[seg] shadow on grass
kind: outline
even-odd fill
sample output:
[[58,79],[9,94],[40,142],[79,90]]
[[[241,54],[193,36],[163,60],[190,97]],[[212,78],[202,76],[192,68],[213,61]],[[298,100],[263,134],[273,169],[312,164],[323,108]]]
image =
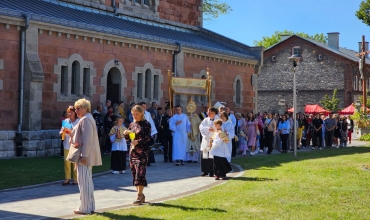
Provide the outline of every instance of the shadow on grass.
[[151,206],[155,206],[167,208],[177,208],[186,211],[204,211],[204,210],[216,212],[228,212],[226,211],[221,209],[215,208],[198,208],[190,207],[175,205],[168,204],[162,203],[152,203],[148,204]]
[[103,213],[96,213],[97,216],[101,216],[111,219],[119,219],[136,220],[158,220],[158,218],[154,218],[140,217],[132,215],[122,216],[122,215],[111,213],[105,212]]
[[258,181],[256,182],[261,181],[277,181],[278,179],[265,178],[255,177],[236,177],[234,178],[229,179],[231,180],[246,181]]
[[234,163],[238,164],[247,170],[257,170],[255,169],[264,170],[269,170],[273,168],[278,167],[285,163],[296,162],[313,159],[317,159],[333,157],[347,155],[361,154],[370,152],[370,147],[346,147],[348,148],[330,149],[325,149],[321,151],[302,151],[297,153],[297,157],[294,157],[293,154],[273,154],[268,156],[264,156],[263,159],[260,157],[252,157],[247,159],[243,158],[238,158],[232,159]]

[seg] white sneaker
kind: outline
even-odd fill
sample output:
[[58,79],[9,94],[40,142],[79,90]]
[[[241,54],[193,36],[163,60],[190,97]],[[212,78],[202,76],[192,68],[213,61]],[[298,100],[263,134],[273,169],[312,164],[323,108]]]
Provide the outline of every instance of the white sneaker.
[[315,147],[312,147],[312,150],[315,150]]
[[112,174],[119,174],[119,171],[113,171]]
[[123,170],[118,173],[123,174],[125,173],[125,170]]
[[259,151],[259,153],[263,153],[264,152],[261,148]]
[[322,150],[321,146],[320,148],[319,146],[319,150]]

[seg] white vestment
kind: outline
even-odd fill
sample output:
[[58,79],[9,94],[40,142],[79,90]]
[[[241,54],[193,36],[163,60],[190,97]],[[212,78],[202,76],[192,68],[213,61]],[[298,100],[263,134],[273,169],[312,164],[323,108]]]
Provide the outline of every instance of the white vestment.
[[215,122],[213,121],[218,119],[218,116],[215,116],[214,120],[212,120],[208,117],[203,120],[199,127],[202,137],[202,141],[200,149],[202,151],[203,155],[203,159],[213,158],[213,156],[211,155],[209,155],[209,153],[207,149],[209,147],[210,139],[212,136],[214,132],[210,132],[209,129],[209,128],[213,127],[211,128],[215,129],[214,123]]
[[231,162],[232,143],[232,139],[234,138],[235,134],[235,129],[231,121],[229,120],[225,122],[223,122],[222,126],[222,130],[226,133],[228,133],[229,140],[230,140],[227,144],[229,151],[230,154],[225,156],[229,163],[230,162]]
[[151,113],[147,111],[145,111],[144,114],[145,119],[150,123],[151,127],[151,136],[152,136],[158,133],[156,129],[155,123],[154,122],[151,116]]
[[210,151],[209,152],[210,155],[215,156],[227,158],[230,154],[231,156],[231,152],[229,151],[228,144],[226,143],[221,139],[220,138],[218,133],[217,133],[215,134],[214,134],[212,147]]
[[[169,128],[173,131],[173,142],[172,159],[175,160],[185,160],[188,138],[188,132],[190,132],[191,131],[190,126],[191,126],[187,116],[184,114],[178,115],[180,114],[175,114],[170,120],[169,124]],[[182,122],[176,126],[176,122],[181,120]]]

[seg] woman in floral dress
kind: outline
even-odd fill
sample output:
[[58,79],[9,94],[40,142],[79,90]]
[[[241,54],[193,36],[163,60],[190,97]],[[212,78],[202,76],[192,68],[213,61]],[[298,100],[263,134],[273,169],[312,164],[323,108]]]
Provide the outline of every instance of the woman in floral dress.
[[144,111],[142,107],[136,104],[131,110],[134,120],[129,126],[129,128],[124,133],[126,140],[130,140],[129,134],[132,132],[135,133],[135,137],[133,141],[131,141],[130,152],[130,165],[133,178],[133,184],[136,188],[138,193],[137,197],[133,204],[139,205],[145,202],[145,196],[143,193],[144,186],[147,186],[146,175],[146,168],[148,160],[148,150],[147,144],[150,140],[151,130],[151,126],[149,122],[144,118]]

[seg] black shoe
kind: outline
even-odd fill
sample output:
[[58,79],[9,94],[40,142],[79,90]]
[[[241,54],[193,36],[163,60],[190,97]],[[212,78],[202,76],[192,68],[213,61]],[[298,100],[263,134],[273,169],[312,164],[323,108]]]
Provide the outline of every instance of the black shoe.
[[186,162],[188,163],[192,163],[192,161],[190,160],[188,161]]
[[180,166],[180,164],[176,163],[175,166]]
[[221,178],[217,177],[216,176],[215,180],[219,180]]
[[200,176],[204,177],[204,176],[208,175],[207,174],[203,172]]
[[197,161],[193,161],[193,163],[197,163]]
[[210,172],[209,177],[214,177],[214,175],[215,174],[211,173]]

